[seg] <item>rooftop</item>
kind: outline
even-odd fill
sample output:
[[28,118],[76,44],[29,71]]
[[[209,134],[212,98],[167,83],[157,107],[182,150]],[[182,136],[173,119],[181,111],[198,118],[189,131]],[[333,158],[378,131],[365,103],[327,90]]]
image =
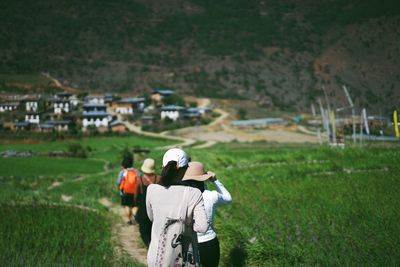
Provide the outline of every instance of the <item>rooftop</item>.
[[62,97],[68,97],[72,96],[72,94],[67,92],[60,92],[55,94],[57,95],[55,96]]
[[258,126],[275,124],[279,124],[284,122],[285,121],[281,118],[259,118],[261,119],[242,120],[240,120],[232,121],[232,125],[235,126]]
[[55,120],[51,121],[46,121],[45,124],[60,125],[64,125],[69,124],[73,121],[67,120]]
[[146,100],[143,98],[126,98],[116,101],[116,103],[138,103],[143,102]]
[[120,121],[114,121],[110,123],[109,126],[111,127],[119,125],[124,125],[124,123]]
[[94,111],[92,112],[87,112],[82,114],[83,117],[105,117],[110,116],[110,114],[106,112],[102,111]]
[[39,128],[44,129],[50,129],[54,128],[54,125],[52,124],[45,123],[43,124],[39,124]]
[[18,106],[19,104],[19,102],[2,102],[4,103],[0,103],[0,106]]
[[96,107],[96,108],[98,107],[102,107],[106,108],[107,106],[105,104],[89,103],[85,103],[83,106],[83,108]]
[[15,127],[26,127],[30,125],[30,123],[28,122],[17,122],[16,124],[15,122]]
[[173,90],[165,90],[156,89],[151,93],[155,94],[158,93],[158,94],[166,96],[164,95],[170,95],[175,94],[175,91]]
[[171,111],[182,110],[186,109],[184,107],[175,105],[168,105],[166,106],[162,106],[161,109],[163,111]]

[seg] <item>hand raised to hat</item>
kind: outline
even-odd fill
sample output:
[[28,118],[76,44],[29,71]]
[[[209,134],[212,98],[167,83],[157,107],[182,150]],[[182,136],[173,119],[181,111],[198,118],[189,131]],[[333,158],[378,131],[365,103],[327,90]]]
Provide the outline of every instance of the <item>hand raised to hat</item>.
[[216,175],[214,172],[209,171],[206,173],[211,174],[213,175],[208,179],[208,181],[213,182],[215,182],[217,180]]

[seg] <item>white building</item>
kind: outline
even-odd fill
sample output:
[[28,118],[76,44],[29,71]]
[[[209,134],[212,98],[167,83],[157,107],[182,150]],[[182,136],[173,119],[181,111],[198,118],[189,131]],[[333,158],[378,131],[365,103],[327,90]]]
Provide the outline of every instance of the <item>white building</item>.
[[119,113],[120,114],[133,114],[136,112],[142,112],[144,109],[145,103],[144,105],[145,99],[143,98],[126,98],[114,102],[112,106],[115,108],[115,112]]
[[184,107],[172,105],[168,105],[170,106],[163,106],[161,109],[161,118],[162,120],[166,118],[168,118],[174,121],[178,120],[181,116],[182,112],[186,109]]
[[93,112],[89,112],[83,113],[82,118],[83,116],[82,123],[83,128],[86,128],[90,126],[94,126],[97,128],[104,127],[108,127],[112,119],[111,115],[108,113],[100,111],[100,112],[95,111]]
[[69,99],[71,104],[75,107],[77,106],[79,102],[77,97],[76,95],[72,95]]
[[94,103],[87,103],[82,106],[84,114],[85,113],[96,112],[106,112],[107,108],[108,107],[104,104]]
[[40,122],[40,114],[36,113],[27,113],[25,116],[25,122],[28,122],[34,124],[39,124]]
[[57,100],[59,101],[54,101],[53,104],[54,113],[56,114],[69,113],[71,110],[71,103],[69,101]]
[[96,95],[89,95],[91,96],[87,96],[84,98],[84,102],[90,104],[103,104],[105,103],[104,96]]
[[9,102],[5,103],[1,103],[0,106],[0,112],[2,112],[13,111],[17,109],[19,105],[19,103],[15,102]]
[[31,112],[37,112],[38,110],[38,101],[34,100],[29,100],[25,102],[26,110],[26,111]]
[[59,120],[55,121],[49,121],[45,123],[53,125],[55,130],[59,132],[68,131],[71,123],[71,121],[67,120]]
[[78,100],[77,96],[67,92],[59,92],[54,95],[54,99],[67,101],[74,107],[78,105]]

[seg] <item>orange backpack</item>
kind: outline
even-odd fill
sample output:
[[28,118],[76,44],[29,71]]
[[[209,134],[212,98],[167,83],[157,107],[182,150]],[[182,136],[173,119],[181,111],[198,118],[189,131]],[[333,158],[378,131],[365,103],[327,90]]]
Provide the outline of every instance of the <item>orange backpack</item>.
[[138,175],[136,170],[125,170],[125,175],[120,185],[120,189],[125,193],[134,194],[136,193],[136,184]]

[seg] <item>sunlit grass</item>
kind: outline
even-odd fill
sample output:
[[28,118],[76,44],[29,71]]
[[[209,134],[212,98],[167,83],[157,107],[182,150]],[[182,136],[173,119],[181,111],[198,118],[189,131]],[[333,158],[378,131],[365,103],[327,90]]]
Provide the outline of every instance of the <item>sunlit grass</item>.
[[2,219],[0,225],[0,265],[5,266],[111,266],[113,262],[113,250],[110,241],[110,226],[107,219],[103,216],[92,211],[85,210],[69,207],[41,205],[31,205],[9,206],[4,204],[0,206],[0,216]]

